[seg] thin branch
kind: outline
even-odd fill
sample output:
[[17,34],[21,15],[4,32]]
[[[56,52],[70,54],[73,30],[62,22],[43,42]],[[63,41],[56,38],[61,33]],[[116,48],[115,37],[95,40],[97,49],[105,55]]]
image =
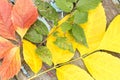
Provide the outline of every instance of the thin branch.
[[48,72],[57,68],[56,66],[53,67],[47,70],[40,73],[33,76],[28,79],[29,80],[33,79],[39,76]]
[[61,26],[59,26],[55,28],[55,30],[50,33],[47,37],[48,38],[46,38],[38,45],[42,45],[45,41],[46,42],[49,37]]
[[[64,65],[66,65],[68,64],[79,60],[82,59],[98,51],[94,51],[94,52],[88,54],[86,54],[73,60],[67,62],[69,62],[61,63],[61,64],[57,64],[57,65],[47,70],[33,76],[27,80],[30,80],[33,79],[43,74],[44,74],[50,71],[60,67]],[[99,51],[99,50],[98,50]]]

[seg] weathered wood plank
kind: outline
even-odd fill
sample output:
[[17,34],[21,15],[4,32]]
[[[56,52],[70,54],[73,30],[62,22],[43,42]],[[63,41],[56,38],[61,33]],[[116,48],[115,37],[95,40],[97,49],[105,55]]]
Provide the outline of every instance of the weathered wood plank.
[[112,20],[120,11],[118,11],[118,9],[116,5],[114,4],[113,4],[112,0],[103,0],[103,6],[104,6],[107,18],[107,25],[109,25],[109,24]]

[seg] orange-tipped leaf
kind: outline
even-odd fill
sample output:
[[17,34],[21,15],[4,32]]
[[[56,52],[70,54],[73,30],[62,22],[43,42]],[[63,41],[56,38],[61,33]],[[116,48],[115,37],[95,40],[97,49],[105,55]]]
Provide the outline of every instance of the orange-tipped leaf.
[[32,1],[33,0],[16,0],[16,2],[14,6],[13,5],[12,15],[12,19],[13,23],[16,28],[16,30],[19,34],[22,38],[24,36],[26,32],[29,28],[36,20],[38,15],[37,10]]
[[19,47],[15,47],[11,49],[12,50],[7,51],[5,57],[4,57],[1,65],[0,66],[0,80],[7,80],[13,77],[15,76],[13,75],[15,75],[19,72],[21,64],[20,60]]
[[5,37],[3,38],[11,39],[15,40],[15,29],[12,23],[11,16],[12,5],[7,1],[9,0],[0,0],[0,36]]
[[4,54],[15,46],[12,44],[12,43],[5,39],[1,37],[0,38],[0,59],[1,59],[6,55]]

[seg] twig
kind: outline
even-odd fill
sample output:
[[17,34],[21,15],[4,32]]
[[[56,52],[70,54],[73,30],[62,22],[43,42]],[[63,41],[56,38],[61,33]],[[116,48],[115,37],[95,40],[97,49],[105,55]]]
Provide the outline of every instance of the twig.
[[[53,73],[51,72],[47,72],[47,74],[51,77],[53,77]],[[43,68],[44,72],[46,69],[46,67],[44,65]]]
[[61,26],[57,26],[54,31],[53,31],[47,36],[48,37],[44,39],[39,45],[41,45],[45,42],[46,42],[49,37]]
[[29,80],[33,79],[39,76],[48,72],[57,68],[55,65],[54,67],[47,70],[35,75],[28,79]]
[[93,52],[92,52],[88,54],[86,54],[73,60],[63,63],[57,65],[47,70],[35,75],[28,79],[29,80],[33,79],[43,74],[55,69],[64,65],[66,65],[72,62],[74,62],[81,59],[85,58],[90,55],[94,53],[100,51],[98,50]]

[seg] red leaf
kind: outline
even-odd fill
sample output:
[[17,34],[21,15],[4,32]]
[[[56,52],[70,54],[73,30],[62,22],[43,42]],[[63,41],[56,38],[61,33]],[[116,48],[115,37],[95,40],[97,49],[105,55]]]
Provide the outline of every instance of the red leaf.
[[12,48],[11,50],[7,51],[5,57],[3,59],[2,65],[0,67],[0,75],[1,79],[0,80],[7,80],[11,78],[19,72],[21,64],[20,59],[19,48],[17,47]]
[[2,59],[5,55],[6,52],[10,50],[10,49],[14,47],[14,45],[12,43],[5,39],[1,37],[0,38],[0,59]]
[[8,39],[14,39],[15,41],[15,28],[13,26],[11,19],[11,14],[12,6],[9,2],[8,4],[8,0],[0,0],[0,36],[1,36]]
[[12,8],[12,6],[9,2],[8,4],[8,0],[0,0],[0,36],[3,36],[1,37],[0,38],[0,60],[3,60],[1,64],[0,65],[0,80],[6,80],[11,78],[19,72],[21,64],[20,57],[20,51],[19,47],[17,47],[13,44],[4,38],[10,39],[14,39],[15,41],[15,30],[19,33],[22,38],[26,32],[29,28],[36,20],[38,15],[37,10],[33,3],[32,4],[32,0],[16,0],[16,2],[14,6]]
[[6,80],[14,76],[20,69],[20,60],[19,51],[18,47],[17,47],[7,40],[1,37],[0,38],[0,59],[3,59],[3,61],[1,65],[0,66],[0,75],[1,79],[0,80]]
[[23,37],[27,30],[36,20],[38,15],[37,10],[32,1],[33,0],[16,0],[16,2],[14,6],[13,5],[12,18],[13,23],[16,28],[17,32],[22,36],[20,37]]

